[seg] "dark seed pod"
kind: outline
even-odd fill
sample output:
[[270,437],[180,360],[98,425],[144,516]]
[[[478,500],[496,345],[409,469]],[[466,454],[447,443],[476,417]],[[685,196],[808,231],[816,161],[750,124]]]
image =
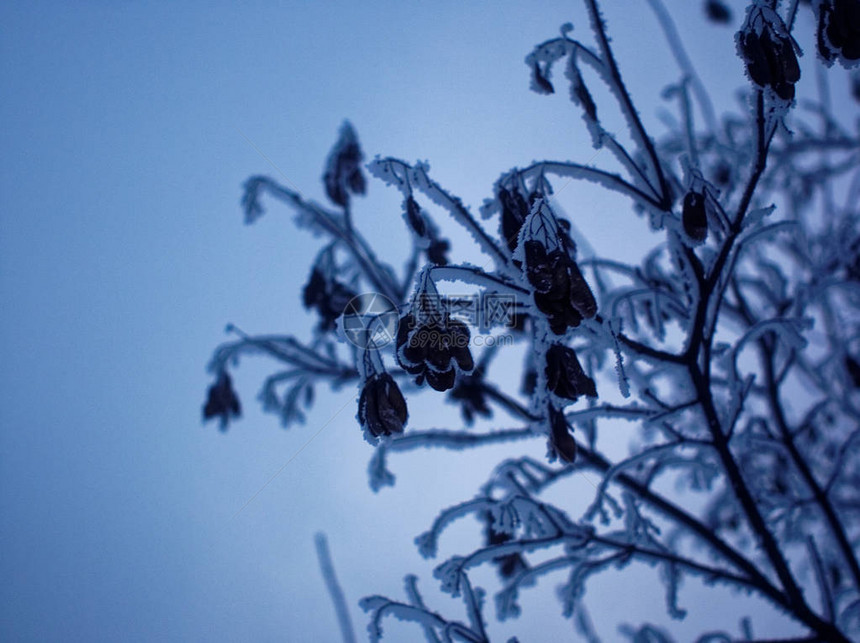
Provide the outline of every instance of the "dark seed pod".
[[435,265],[444,266],[448,264],[447,254],[450,249],[450,243],[445,239],[434,239],[425,252],[428,260]]
[[456,373],[453,368],[438,372],[429,368],[424,371],[424,376],[428,384],[436,391],[443,392],[452,388],[455,383]]
[[317,305],[327,297],[326,290],[326,280],[322,272],[318,268],[314,267],[308,281],[303,290],[303,303],[305,308],[308,309]]
[[708,19],[715,23],[722,24],[727,24],[731,22],[732,16],[731,12],[727,6],[720,0],[707,0],[705,3],[705,11]]
[[[773,17],[765,17],[760,8],[753,8],[748,15],[744,26],[737,37],[738,53],[745,63],[750,79],[761,88],[770,87],[782,100],[793,100],[795,93],[794,84],[800,79],[800,73],[794,41],[788,33],[788,28],[774,12]],[[762,21],[764,27],[756,27],[757,21]]]
[[583,370],[574,350],[560,344],[553,344],[546,353],[546,365],[545,372],[547,379],[547,387],[557,396],[575,401],[580,396],[597,397],[595,382]]
[[544,293],[549,292],[553,284],[554,273],[548,259],[546,250],[543,244],[537,241],[530,240],[525,242],[526,275],[529,281],[538,293]]
[[215,383],[209,387],[206,402],[203,409],[203,417],[205,421],[216,417],[220,417],[220,426],[222,430],[226,429],[230,419],[239,417],[241,413],[241,405],[239,399],[232,386],[232,381],[227,371],[221,371]]
[[398,362],[404,370],[415,376],[419,384],[425,381],[437,391],[449,390],[454,386],[458,369],[464,373],[472,371],[474,367],[474,361],[469,348],[470,334],[468,327],[459,321],[453,320],[446,314],[437,320],[431,319],[419,324],[414,315],[408,314],[401,318],[397,333],[395,354]]
[[427,230],[425,222],[419,206],[412,196],[408,196],[405,202],[405,209],[407,221],[411,229],[418,237],[422,238],[427,235]]
[[535,85],[541,93],[550,94],[554,93],[554,87],[541,71],[539,64],[536,61],[533,65],[533,76],[535,83]]
[[530,368],[524,372],[520,386],[520,391],[522,395],[531,396],[535,392],[537,384],[537,378],[538,374],[536,370]]
[[708,228],[704,194],[691,190],[686,195],[684,199],[682,213],[682,225],[687,236],[694,241],[699,242],[704,241],[707,235]]
[[844,361],[846,369],[855,388],[860,388],[860,363],[850,355],[846,355]]
[[[510,579],[524,572],[528,569],[528,564],[520,553],[514,553],[495,557],[493,561],[497,568],[499,576],[503,579]],[[493,518],[491,512],[484,512],[482,517],[484,524],[484,533],[486,545],[491,546],[501,545],[513,540],[511,535],[502,531],[496,531],[493,527]]]
[[719,186],[727,186],[731,179],[731,168],[727,163],[720,161],[713,170],[713,179],[715,184]]
[[561,460],[568,463],[574,463],[577,455],[577,448],[575,440],[571,434],[570,429],[563,412],[549,405],[549,416],[551,432],[550,442],[553,448]]
[[577,101],[586,113],[592,120],[596,120],[596,105],[590,93],[585,85],[581,83],[579,83],[574,86],[574,90]]
[[400,318],[397,330],[396,345],[396,357],[399,364],[403,369],[412,374],[419,374],[423,369],[423,363],[427,355],[427,345],[413,336],[413,332],[417,327],[417,321],[411,313]]
[[529,212],[529,206],[525,199],[519,191],[515,189],[510,191],[504,188],[500,188],[498,197],[501,205],[501,231],[506,244],[511,252],[513,253],[518,244],[518,240],[519,232]]
[[378,437],[402,432],[408,417],[406,402],[399,388],[390,375],[386,373],[378,373],[371,376],[366,382],[359,399],[358,418],[362,426],[366,428],[374,437]]
[[817,40],[818,50],[824,60],[830,65],[836,59],[845,67],[853,66],[854,62],[860,59],[860,3],[856,0],[822,0],[815,6],[818,13]]
[[575,256],[576,250],[576,245],[571,235],[572,228],[571,223],[565,218],[558,217],[557,222],[559,226],[559,235],[563,242],[565,248],[570,256]]
[[792,85],[800,79],[800,67],[791,41],[787,39],[779,39],[774,44],[774,50],[776,54],[776,63],[780,65],[780,76],[783,81]]
[[740,38],[740,46],[741,52],[747,63],[747,70],[753,82],[762,87],[769,85],[772,81],[767,56],[757,33],[752,31],[747,33],[743,33]]
[[[366,181],[359,167],[355,167],[349,174],[347,180],[347,184],[349,191],[355,194],[362,195],[366,194]],[[359,150],[358,161],[359,163],[361,159],[360,152]]]
[[560,249],[547,253],[543,245],[539,241],[530,240],[525,242],[526,276],[535,290],[534,296],[536,305],[547,317],[552,331],[558,335],[562,335],[568,327],[577,327],[584,318],[591,318],[597,313],[596,302],[577,265],[568,254]]
[[571,261],[568,267],[568,272],[570,280],[569,296],[571,304],[583,318],[589,319],[595,316],[597,312],[597,306],[596,301],[576,262]]
[[303,291],[303,303],[306,308],[316,310],[320,317],[320,328],[325,331],[332,330],[338,317],[342,314],[347,305],[356,295],[350,288],[332,279],[327,279],[325,274],[316,265],[312,271],[308,282]]
[[366,184],[361,169],[361,164],[363,156],[356,134],[350,123],[345,122],[341,129],[339,137],[329,155],[323,177],[323,181],[326,192],[331,201],[340,206],[346,208],[349,202],[349,193],[363,195],[366,190]]
[[451,355],[455,360],[460,369],[465,372],[471,372],[474,368],[474,361],[469,348],[471,337],[469,329],[464,323],[454,320],[448,320],[448,331],[450,339],[450,349]]

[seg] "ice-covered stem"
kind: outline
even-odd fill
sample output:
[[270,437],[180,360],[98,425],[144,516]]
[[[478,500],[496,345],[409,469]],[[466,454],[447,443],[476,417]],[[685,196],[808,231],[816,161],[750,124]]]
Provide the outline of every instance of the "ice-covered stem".
[[467,574],[464,570],[462,573],[462,588],[469,618],[472,629],[478,633],[481,641],[489,642],[484,624],[483,616],[481,612],[481,606],[478,598],[473,590]]
[[[417,577],[410,574],[405,579],[405,590],[410,601],[415,607],[426,610],[428,610],[417,588]],[[424,631],[425,637],[429,643],[441,643],[432,626],[426,623],[422,623],[422,627]]]
[[569,38],[564,27],[562,37],[547,41],[537,46],[525,61],[533,68],[533,80],[537,82],[535,89],[542,93],[549,88],[540,82],[540,61],[544,62],[547,70],[559,59],[566,55],[568,59],[565,74],[571,83],[571,100],[582,109],[582,115],[592,139],[592,143],[595,148],[607,147],[634,180],[647,187],[653,197],[660,198],[658,193],[647,173],[647,169],[640,166],[614,135],[603,128],[598,118],[597,108],[579,68],[580,59],[595,70],[600,77],[610,88],[614,90],[614,81],[604,61],[581,42]]
[[663,211],[668,210],[661,203],[648,194],[628,182],[619,175],[597,168],[571,162],[541,161],[515,172],[526,178],[532,178],[547,174],[554,174],[564,177],[587,180],[629,197],[635,202],[645,208]]
[[819,590],[821,594],[821,600],[824,616],[828,621],[833,621],[835,617],[835,613],[833,597],[827,578],[823,563],[817,546],[814,537],[810,535],[806,541],[808,555],[812,565]]
[[248,179],[245,184],[245,195],[243,199],[246,211],[246,221],[252,223],[262,212],[262,207],[258,204],[260,189],[265,188],[270,194],[292,206],[335,240],[340,241],[355,259],[370,283],[380,292],[394,301],[401,301],[403,294],[400,288],[386,271],[380,269],[380,263],[369,245],[364,239],[349,223],[347,218],[328,211],[315,203],[307,201],[297,193],[264,176],[255,176]]
[[[668,562],[679,566],[688,571],[700,574],[711,580],[717,580],[755,591],[760,589],[755,583],[746,577],[672,553],[666,550],[650,548],[607,536],[591,535],[586,542],[615,550],[624,557],[636,557],[649,562]],[[569,545],[575,547],[584,546],[581,534],[560,534],[555,536],[523,540],[517,540],[498,545],[491,545],[477,550],[463,559],[462,567],[474,567],[502,556],[542,549],[550,545]],[[518,585],[548,571],[553,571],[560,566],[575,565],[584,561],[577,556],[564,556],[526,570],[512,583]]]
[[[757,524],[756,533],[764,533],[770,547],[764,547],[768,554],[775,554],[775,566],[783,571],[779,578],[795,591],[784,594],[772,585],[768,579],[757,569],[755,565],[731,547],[698,519],[627,474],[621,473],[615,477],[616,482],[627,488],[651,506],[701,538],[744,573],[759,590],[763,594],[785,609],[795,610],[799,595],[801,607],[805,608],[805,618],[801,618],[806,624],[815,623],[821,627],[831,627],[815,615],[808,607],[804,601],[775,540],[766,527],[757,507],[743,481],[736,463],[728,450],[728,443],[720,431],[722,442],[721,458],[727,454],[729,461],[722,461],[734,488],[736,480],[740,481],[740,493],[744,496]],[[583,462],[591,465],[605,475],[615,466],[599,453],[578,443],[578,451]],[[719,423],[709,390],[700,391],[700,399],[707,398],[710,414],[709,419]],[[520,406],[522,416],[527,417],[528,410]]]
[[732,230],[739,230],[747,211],[759,181],[765,169],[769,147],[776,129],[776,122],[768,123],[765,116],[764,95],[763,90],[756,90],[755,118],[756,140],[754,154],[754,165],[738,206],[732,226]]
[[348,202],[344,208],[343,213],[344,227],[347,234],[351,235],[355,235],[355,230],[353,225],[352,216],[352,211],[351,202]]
[[[696,444],[698,442],[681,438],[673,441],[646,448],[627,458],[613,464],[610,468],[603,472],[602,478],[597,487],[594,498],[591,504],[584,514],[587,520],[591,520],[602,508],[609,486],[620,473],[629,468],[656,456],[665,451],[674,451],[680,448]],[[700,441],[698,446],[703,446]]]
[[[618,339],[625,347],[638,356],[642,356],[654,361],[667,363],[671,364],[682,365],[686,363],[684,356],[657,349],[637,341],[620,332],[615,332],[615,335]],[[594,319],[599,323],[604,323],[602,316],[598,315]]]
[[[616,482],[657,511],[673,521],[678,525],[699,538],[725,559],[730,562],[751,581],[759,592],[781,606],[788,607],[782,594],[754,564],[717,535],[715,531],[688,512],[628,474],[622,473],[615,477]],[[609,472],[614,465],[596,450],[591,450],[583,445],[578,446],[583,463],[602,473]]]
[[[740,576],[727,572],[722,572],[722,579],[756,590],[779,606],[789,611],[795,617],[820,635],[834,641],[848,641],[834,625],[822,619],[808,607],[793,580],[784,560],[785,570],[788,574],[788,582],[794,591],[783,592],[774,587],[758,570],[753,564],[732,548],[698,520],[623,472],[615,477],[616,481],[632,491],[642,500],[698,535],[721,554],[725,560],[734,563],[746,576]],[[663,551],[633,551],[646,559],[656,557],[679,564],[691,571],[704,571],[708,566],[679,557],[675,561]],[[595,465],[606,476],[614,467],[597,452],[580,445],[579,452],[583,462]],[[773,547],[780,553],[778,545],[773,541]],[[777,564],[778,576],[783,579]],[[724,463],[728,470],[731,466]]]
[[773,534],[768,527],[729,447],[728,440],[720,421],[710,389],[710,384],[697,364],[691,362],[689,369],[691,379],[700,400],[703,413],[723,469],[734,494],[740,504],[749,525],[781,583],[786,599],[787,607],[795,617],[827,640],[849,641],[834,625],[825,621],[813,612],[805,600],[803,594],[792,573],[782,550]]
[[667,97],[671,95],[677,96],[679,99],[681,115],[687,142],[687,149],[693,169],[698,170],[700,166],[697,138],[695,132],[693,113],[688,89],[689,81],[685,78],[678,85],[668,88],[664,94]]
[[[757,341],[764,377],[767,400],[781,440],[824,516],[833,537],[851,574],[855,587],[860,591],[860,568],[856,555],[843,526],[828,495],[816,478],[805,458],[800,452],[795,441],[795,434],[789,426],[785,415],[783,402],[780,398],[779,385],[775,367],[775,352],[772,338],[764,334]],[[749,323],[753,323],[753,317],[738,288],[734,292],[738,299],[739,309]]]
[[[514,415],[517,415],[524,411],[528,413],[518,402],[494,385],[486,382],[481,383],[481,389],[488,397],[496,402],[506,410]],[[538,420],[538,418],[532,415],[527,415],[526,418],[532,421]]]
[[227,330],[239,336],[240,340],[223,344],[217,347],[208,367],[210,371],[217,372],[224,369],[229,361],[237,359],[241,354],[258,351],[266,354],[280,361],[293,366],[305,373],[336,380],[354,378],[357,373],[354,368],[347,366],[304,345],[291,336],[270,335],[250,336],[231,323]]
[[[387,183],[396,186],[406,196],[410,196],[413,188],[419,189],[433,202],[449,211],[453,218],[465,228],[475,239],[481,248],[494,259],[498,268],[502,270],[510,266],[508,257],[470,213],[459,198],[450,194],[437,183],[430,179],[424,164],[418,163],[413,166],[399,159],[389,157],[384,159],[378,158],[368,165],[368,169],[371,174]],[[395,168],[399,170],[407,180],[402,179],[394,172]]]
[[799,0],[792,0],[792,3],[787,14],[788,16],[785,22],[790,33],[792,31],[799,3]]
[[426,607],[408,604],[391,600],[382,596],[370,596],[361,600],[360,605],[366,611],[372,611],[371,623],[368,627],[371,642],[376,643],[382,639],[382,631],[381,622],[384,616],[390,614],[401,620],[410,621],[420,624],[424,629],[441,630],[445,643],[452,643],[455,635],[470,643],[487,643],[487,639],[474,632],[463,623],[447,620],[437,613],[429,611]]
[[702,112],[708,131],[716,136],[720,131],[714,109],[708,93],[687,54],[670,14],[661,0],[647,0],[656,16],[671,50],[686,79],[691,85]]
[[[626,539],[613,534],[597,535],[592,528],[571,524],[557,511],[533,499],[527,490],[509,474],[508,479],[514,493],[505,500],[506,505],[513,502],[541,514],[546,522],[547,535],[493,544],[482,548],[469,555],[444,564],[436,571],[445,570],[440,576],[447,576],[449,569],[463,575],[464,570],[497,559],[502,556],[526,553],[549,546],[566,545],[567,555],[530,568],[519,574],[503,592],[510,592],[526,581],[550,571],[569,565],[575,568],[602,566],[614,561],[623,562],[631,557],[651,562],[660,562],[705,576],[710,580],[717,580],[754,590],[759,589],[753,580],[718,567],[702,563],[679,554],[675,554],[656,542],[651,546]],[[595,560],[594,556],[603,553],[606,549],[615,551],[610,557]]]
[[[628,474],[620,473],[614,477],[614,481],[682,528],[699,539],[725,560],[733,565],[756,590],[784,609],[791,608],[784,596],[752,562],[728,544],[710,527],[676,504]],[[479,446],[512,440],[534,438],[536,433],[527,428],[503,430],[485,434],[468,433],[456,431],[436,430],[414,432],[395,439],[386,447],[393,451],[404,451],[419,447],[434,447],[458,449]],[[580,464],[604,474],[612,470],[613,464],[601,454],[581,443],[577,443]],[[581,469],[571,466],[555,470],[548,470],[544,482],[532,490],[537,491],[546,486]],[[529,420],[533,419],[525,407],[511,400],[511,407],[519,410],[521,416]]]
[[764,111],[764,93],[759,90],[756,94],[756,144],[754,156],[754,164],[734,218],[731,222],[729,231],[707,276],[701,272],[701,263],[690,248],[684,249],[685,255],[694,271],[700,295],[697,308],[690,329],[684,360],[703,371],[708,381],[711,365],[711,343],[725,289],[728,285],[734,257],[737,250],[737,241],[743,229],[743,222],[755,190],[764,171],[769,147],[776,127],[766,125]]
[[807,605],[778,543],[768,527],[730,449],[726,432],[720,421],[711,390],[710,372],[711,366],[711,342],[720,304],[729,279],[723,270],[730,270],[733,265],[729,260],[742,227],[743,220],[765,167],[768,149],[775,127],[765,122],[763,92],[756,91],[756,143],[753,167],[731,227],[710,273],[701,284],[700,297],[685,356],[690,379],[696,391],[713,442],[730,485],[741,506],[749,524],[777,575],[794,613],[809,626],[819,633],[829,632],[841,636],[835,628],[818,617]]
[[640,119],[623,81],[612,51],[603,21],[596,0],[585,0],[595,35],[605,63],[617,92],[622,111],[627,120],[634,137],[647,157],[657,180],[660,192],[659,209],[666,211],[671,210],[671,192],[662,167],[659,156]]
[[522,297],[531,293],[528,289],[501,278],[478,268],[467,266],[435,266],[427,269],[429,276],[435,281],[450,281],[455,282],[460,281],[481,286],[486,293],[502,293]]
[[637,545],[624,541],[619,541],[609,537],[601,536],[594,536],[595,543],[615,548],[621,551],[627,551],[646,561],[653,562],[669,562],[677,565],[688,571],[700,574],[711,580],[717,580],[732,584],[738,587],[756,591],[760,590],[755,581],[744,576],[738,575],[723,569],[704,564],[683,556],[661,549],[654,549]]
[[486,433],[479,433],[439,429],[433,429],[422,431],[411,431],[391,440],[384,448],[389,451],[406,451],[418,447],[435,447],[459,449],[481,445],[485,445],[535,437],[535,433],[528,428],[502,429]]
[[314,541],[321,570],[328,591],[333,602],[344,643],[355,643],[356,640],[343,591],[337,579],[329,550],[327,539],[324,533],[320,532],[315,535]]

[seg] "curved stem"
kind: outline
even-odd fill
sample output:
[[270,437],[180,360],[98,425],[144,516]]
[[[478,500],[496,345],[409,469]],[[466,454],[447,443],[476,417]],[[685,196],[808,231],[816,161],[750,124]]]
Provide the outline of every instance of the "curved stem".
[[678,65],[691,84],[702,111],[708,130],[715,134],[720,131],[713,107],[708,94],[688,56],[670,14],[661,0],[648,0],[658,20]]
[[346,219],[342,225],[336,217],[315,204],[307,202],[298,194],[280,185],[267,177],[258,177],[260,184],[266,187],[272,195],[286,201],[298,209],[313,217],[314,221],[334,238],[342,242],[359,264],[363,272],[371,283],[375,287],[383,294],[398,303],[401,299],[401,294],[398,285],[393,283],[386,272],[378,269],[380,263],[363,237],[346,224]]
[[661,195],[659,209],[666,211],[671,209],[671,194],[656,150],[643,125],[635,108],[623,81],[612,51],[603,21],[596,0],[585,0],[591,18],[593,30],[597,38],[601,53],[617,91],[621,108],[635,137],[638,141],[649,160],[657,179]]

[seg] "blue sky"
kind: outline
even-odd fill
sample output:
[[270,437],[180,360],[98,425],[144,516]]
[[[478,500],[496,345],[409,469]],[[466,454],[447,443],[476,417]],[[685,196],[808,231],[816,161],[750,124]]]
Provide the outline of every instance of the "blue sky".
[[[389,2],[368,3],[113,3],[5,2],[0,9],[0,286],[0,350],[0,638],[7,640],[337,640],[336,623],[314,560],[312,533],[325,529],[359,630],[366,624],[355,603],[364,593],[400,594],[402,574],[417,571],[426,589],[436,584],[411,542],[442,507],[472,495],[502,451],[478,457],[407,455],[393,463],[399,486],[375,496],[367,489],[365,468],[371,453],[355,424],[352,389],[323,395],[305,425],[285,431],[257,408],[255,397],[266,363],[245,360],[236,377],[246,416],[225,435],[199,421],[208,378],[204,368],[228,321],[250,332],[290,332],[307,339],[314,319],[297,305],[318,241],[294,227],[287,211],[274,205],[254,227],[243,226],[239,202],[241,182],[259,172],[293,184],[311,198],[322,199],[321,167],[344,117],[354,124],[366,153],[430,160],[434,177],[476,210],[501,171],[541,158],[588,160],[593,154],[579,117],[563,94],[547,98],[529,92],[524,56],[568,21],[585,31],[584,11],[569,2]],[[621,64],[648,123],[658,132],[658,90],[678,76],[645,3],[606,10]],[[731,29],[706,28],[698,3],[676,2],[682,35],[706,33],[708,37],[688,39],[693,57],[725,106],[741,80],[740,62],[732,57]],[[565,208],[596,245],[620,252],[640,234],[620,234],[612,215],[624,206],[571,188]],[[371,194],[356,212],[356,223],[399,265],[404,240],[397,197],[371,182]],[[619,600],[618,591],[598,585],[592,594],[605,621],[662,609],[660,597]],[[534,619],[557,610],[534,603]]]

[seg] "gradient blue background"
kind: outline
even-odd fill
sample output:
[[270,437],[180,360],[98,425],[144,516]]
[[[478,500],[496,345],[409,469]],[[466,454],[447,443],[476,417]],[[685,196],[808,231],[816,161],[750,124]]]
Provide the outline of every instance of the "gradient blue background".
[[[200,409],[209,378],[203,369],[229,320],[249,332],[292,332],[307,340],[315,319],[298,307],[300,292],[319,242],[293,226],[288,211],[272,203],[266,216],[251,228],[242,225],[239,185],[251,174],[266,173],[322,200],[320,172],[343,118],[353,121],[366,153],[431,160],[432,176],[476,210],[500,172],[542,157],[588,161],[594,153],[557,72],[559,94],[548,98],[529,92],[524,56],[569,20],[583,36],[588,25],[577,2],[378,2],[188,3],[4,2],[0,11],[0,424],[0,637],[8,641],[338,640],[337,624],[314,558],[312,533],[326,530],[360,638],[367,622],[355,603],[367,593],[402,595],[402,574],[417,571],[434,607],[446,611],[460,608],[437,593],[431,563],[420,560],[412,542],[443,506],[472,496],[505,449],[442,458],[428,452],[393,458],[399,486],[373,496],[365,482],[370,451],[354,422],[354,389],[321,393],[306,425],[284,430],[255,403],[257,389],[269,366],[264,360],[245,360],[235,376],[246,414],[226,435],[200,423]],[[606,3],[606,12],[620,62],[649,127],[659,134],[660,88],[679,77],[646,3]],[[732,90],[744,82],[732,46],[733,28],[707,27],[698,2],[670,2],[694,59],[722,105],[733,105]],[[567,188],[565,210],[601,252],[625,254],[647,231],[625,204],[576,185]],[[625,618],[635,623],[662,613],[663,600],[653,572],[595,580],[586,596],[601,629]],[[357,225],[400,265],[405,241],[396,194],[372,181],[369,197],[356,208]],[[551,593],[559,577],[523,596],[524,618],[497,631],[535,641],[534,632],[570,632]],[[708,619],[720,625],[720,600],[690,584],[681,599],[692,615],[674,631],[697,633]],[[457,414],[434,399],[411,406],[413,427],[439,426]],[[475,527],[462,524],[443,540],[440,555],[455,553],[459,535],[474,543]],[[388,624],[393,640],[415,640],[418,631]],[[444,227],[468,251],[468,243],[448,224]],[[775,622],[771,633],[794,632]],[[542,444],[525,451],[542,458]]]

